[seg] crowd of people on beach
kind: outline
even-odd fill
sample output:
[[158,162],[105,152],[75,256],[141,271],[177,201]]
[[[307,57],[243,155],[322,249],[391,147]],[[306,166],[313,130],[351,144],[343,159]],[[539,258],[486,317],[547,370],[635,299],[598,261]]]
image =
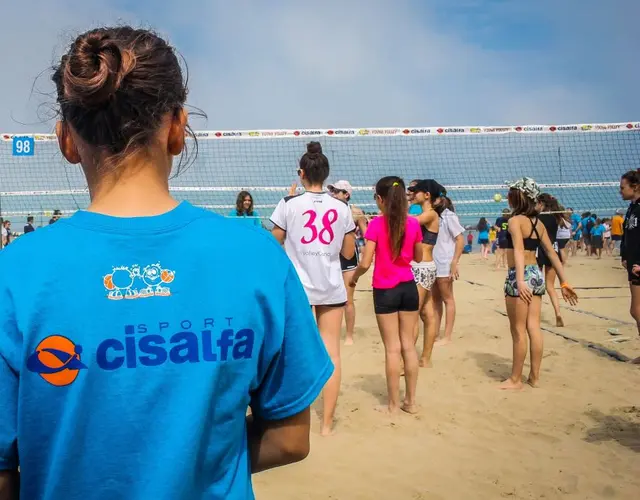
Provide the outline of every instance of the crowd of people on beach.
[[[189,134],[186,79],[175,51],[163,38],[148,30],[122,26],[93,29],[77,37],[52,73],[60,116],[55,128],[60,151],[69,163],[82,165],[91,197],[89,207],[8,243],[0,258],[0,500],[90,498],[130,499],[253,499],[251,474],[305,459],[310,448],[311,405],[322,395],[322,436],[332,436],[341,383],[341,329],[346,316],[348,344],[353,344],[356,319],[353,291],[372,267],[372,301],[384,348],[388,400],[381,412],[415,414],[421,410],[416,395],[421,368],[430,366],[441,322],[445,321],[443,344],[451,341],[455,316],[454,281],[458,278],[465,233],[446,188],[433,178],[406,180],[394,175],[381,177],[370,192],[379,212],[370,219],[350,203],[353,189],[346,180],[329,183],[330,163],[319,142],[309,142],[298,163],[299,184],[274,207],[271,231],[263,230],[250,193],[240,192],[232,217],[223,217],[173,197],[168,186],[175,157],[184,154]],[[598,250],[607,230],[592,213],[575,220],[531,179],[525,176],[506,185],[509,208],[494,225],[483,220],[480,234],[496,231],[501,265],[506,267],[504,294],[513,346],[512,372],[499,388],[521,391],[525,357],[530,352],[529,386],[538,386],[544,347],[539,317],[544,293],[555,294],[553,282],[558,277],[562,298],[573,305],[579,300],[565,273],[560,240],[571,240]],[[631,289],[631,313],[640,328],[640,173],[634,170],[621,175],[620,194],[630,205],[623,222],[620,252]]]

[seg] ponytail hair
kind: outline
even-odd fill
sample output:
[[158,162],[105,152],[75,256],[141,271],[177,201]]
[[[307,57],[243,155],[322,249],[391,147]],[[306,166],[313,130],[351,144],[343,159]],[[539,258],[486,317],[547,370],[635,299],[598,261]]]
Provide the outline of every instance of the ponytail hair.
[[444,195],[437,199],[437,203],[433,207],[437,214],[441,217],[443,212],[446,210],[450,210],[451,212],[455,212],[454,204],[448,196]]
[[385,217],[388,225],[390,242],[389,241],[393,259],[397,259],[401,253],[406,231],[406,223],[408,211],[408,206],[404,181],[400,177],[394,176],[388,176],[380,179],[375,186],[375,193],[382,201],[384,217]]
[[564,210],[557,199],[549,193],[541,193],[538,198],[538,201],[542,204],[543,208],[543,212],[550,212],[555,219],[558,225],[562,227],[566,221],[565,217]]

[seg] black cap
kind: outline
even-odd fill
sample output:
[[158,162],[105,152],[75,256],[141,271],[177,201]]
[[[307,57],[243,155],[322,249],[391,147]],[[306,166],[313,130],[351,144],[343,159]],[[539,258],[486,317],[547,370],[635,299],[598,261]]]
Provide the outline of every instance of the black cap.
[[446,189],[440,184],[436,181],[432,179],[423,179],[425,180],[420,180],[414,185],[407,188],[410,192],[418,192],[429,193],[432,198],[436,198],[447,195]]

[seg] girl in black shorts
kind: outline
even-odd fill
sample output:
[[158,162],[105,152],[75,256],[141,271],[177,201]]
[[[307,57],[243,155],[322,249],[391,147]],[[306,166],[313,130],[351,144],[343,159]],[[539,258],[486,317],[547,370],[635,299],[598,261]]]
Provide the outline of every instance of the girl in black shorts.
[[[630,313],[636,324],[640,336],[640,226],[639,222],[640,216],[640,169],[629,171],[622,175],[620,182],[620,193],[623,199],[630,203],[624,219],[621,247],[621,257],[622,265],[627,271],[631,297]],[[635,364],[640,364],[640,356],[631,361]]]
[[[371,220],[365,235],[366,242],[361,260],[349,285],[354,288],[359,278],[369,270],[375,255],[375,263],[373,275],[373,295],[376,317],[384,345],[388,396],[388,406],[381,408],[391,413],[401,410],[410,413],[417,413],[415,397],[419,367],[417,354],[414,343],[414,331],[418,322],[419,295],[413,275],[411,261],[422,262],[422,233],[418,220],[407,215],[408,209],[404,182],[400,177],[390,176],[380,179],[376,185],[374,197],[382,215]],[[404,402],[400,404],[400,391],[401,361],[404,361],[406,391]]]
[[[347,345],[352,345],[354,341],[353,336],[355,328],[356,314],[354,298],[355,289],[348,286],[358,265],[359,259],[359,251],[357,243],[356,245],[354,257],[348,259],[340,255],[340,261],[343,279],[347,290],[347,303],[345,309],[346,334],[344,344]],[[327,186],[329,191],[333,197],[342,201],[350,207],[354,221],[356,225],[356,231],[360,231],[363,236],[365,234],[367,226],[367,219],[363,211],[358,207],[350,203],[352,192],[352,186],[347,180],[340,180]]]

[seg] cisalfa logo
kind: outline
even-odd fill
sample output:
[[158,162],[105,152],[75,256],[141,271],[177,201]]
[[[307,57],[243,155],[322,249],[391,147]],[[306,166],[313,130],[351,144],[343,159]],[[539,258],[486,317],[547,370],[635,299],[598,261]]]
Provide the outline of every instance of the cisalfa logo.
[[50,384],[57,387],[67,386],[73,383],[76,379],[81,370],[87,369],[87,366],[81,361],[82,347],[76,344],[66,337],[59,335],[51,335],[40,342],[33,353],[28,357],[26,365],[28,370],[39,375],[43,379]]

